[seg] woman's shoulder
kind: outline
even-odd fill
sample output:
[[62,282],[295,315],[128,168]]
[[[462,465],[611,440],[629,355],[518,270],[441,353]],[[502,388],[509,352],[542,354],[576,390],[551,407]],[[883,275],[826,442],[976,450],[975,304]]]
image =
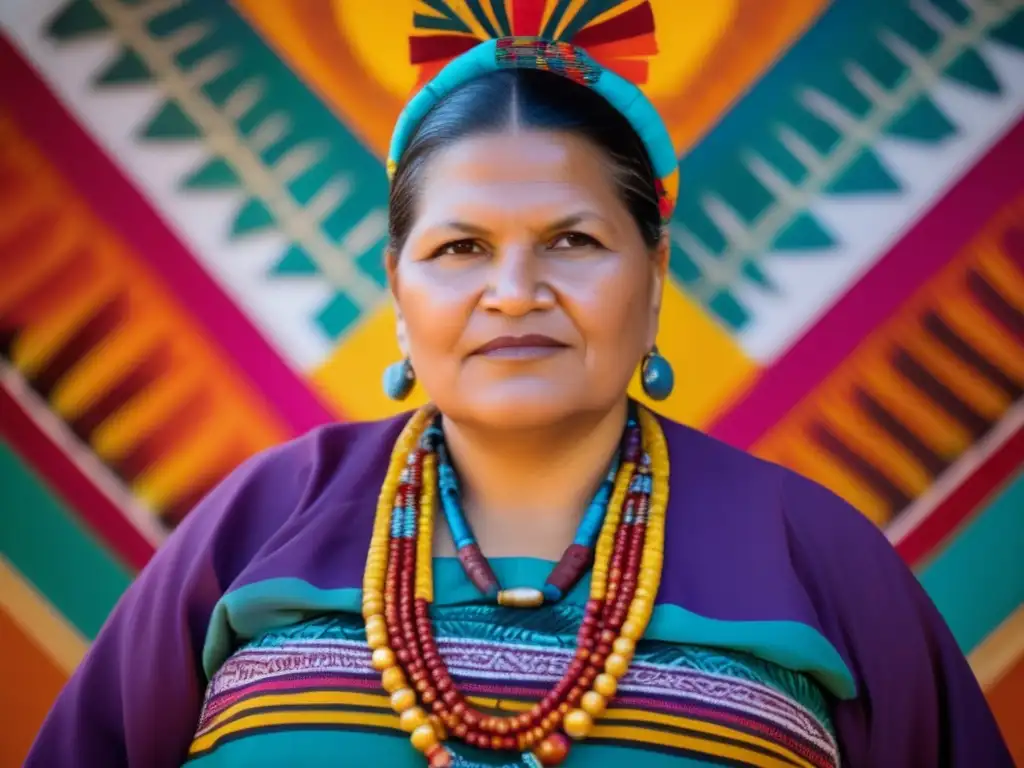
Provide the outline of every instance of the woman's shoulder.
[[352,499],[359,489],[379,487],[394,443],[409,415],[405,414],[380,421],[332,423],[319,426],[300,436],[253,455],[226,477],[189,513],[182,529],[205,529],[204,538],[213,534],[215,530],[246,528],[252,540],[268,538],[278,529],[306,513],[326,499],[336,504]]
[[387,462],[395,442],[410,414],[404,413],[390,418],[371,421],[333,422],[319,426],[298,437],[267,450],[250,460],[254,466],[268,472],[275,466],[283,466],[312,475],[341,474],[360,476]]
[[872,521],[845,500],[826,487],[779,464],[760,458],[688,426],[666,419],[661,419],[672,463],[673,491],[679,490],[685,498],[689,496],[689,487],[698,487],[703,498],[723,509],[763,519],[774,514],[782,526],[800,532],[800,539],[814,539],[818,547],[827,544],[839,546],[850,537],[869,546],[886,543],[884,535]]

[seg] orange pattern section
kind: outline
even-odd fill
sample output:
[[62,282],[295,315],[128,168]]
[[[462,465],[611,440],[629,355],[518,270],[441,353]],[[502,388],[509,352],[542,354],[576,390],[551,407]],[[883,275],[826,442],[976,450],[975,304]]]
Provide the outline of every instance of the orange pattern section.
[[[363,4],[312,0],[235,0],[235,5],[289,64],[379,156],[385,157],[390,133],[403,104],[416,82],[419,69],[408,62],[413,13],[423,5],[415,0],[392,0],[386,13],[369,13]],[[686,151],[716,123],[722,114],[823,11],[828,0],[722,0],[712,3],[685,3],[678,0],[651,0],[655,20],[658,55],[652,59],[644,89],[661,113],[680,152]],[[483,0],[486,8],[499,1],[511,10],[516,0]]]
[[809,395],[754,447],[758,455],[788,466],[832,488],[882,526],[930,486],[940,473],[988,431],[1024,392],[1024,338],[1019,330],[1024,304],[1024,206],[1023,197],[999,213],[944,271],[922,286],[894,317],[875,331],[818,389]]
[[12,768],[22,765],[37,731],[66,680],[66,676],[44,652],[29,638],[4,610],[0,609],[0,681],[0,712],[4,712],[3,735],[0,739],[0,768]]
[[7,116],[0,114],[0,254],[0,351],[63,420],[129,485],[137,497],[172,525],[219,479],[250,455],[287,438],[287,431],[268,406],[204,335],[197,324],[159,280],[78,195]]
[[990,689],[986,691],[986,696],[995,715],[1017,765],[1024,766],[1024,692],[1024,656],[1021,656],[1013,667]]

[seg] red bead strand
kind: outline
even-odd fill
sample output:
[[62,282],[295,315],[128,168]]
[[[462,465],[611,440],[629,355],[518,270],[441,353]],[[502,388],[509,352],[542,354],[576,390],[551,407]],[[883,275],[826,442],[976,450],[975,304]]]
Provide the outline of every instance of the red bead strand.
[[[391,649],[418,701],[424,706],[435,730],[476,747],[491,750],[534,750],[544,765],[556,765],[565,758],[571,743],[564,735],[555,733],[568,713],[580,704],[616,649],[615,641],[625,622],[636,591],[646,535],[646,516],[649,500],[646,492],[629,490],[626,495],[609,557],[604,600],[588,600],[577,636],[577,651],[557,685],[525,713],[507,717],[492,716],[473,707],[456,687],[435,641],[428,600],[416,597],[419,523],[389,541],[384,593],[384,618]],[[396,507],[419,511],[425,448],[416,449],[396,493]],[[630,429],[625,440],[624,458],[635,466],[628,488],[646,487],[641,481],[648,473],[642,457],[639,429]],[[424,752],[431,766],[443,767],[452,763],[450,753],[440,744]],[[493,573],[482,554],[471,552],[465,554],[484,582],[485,571]],[[408,697],[407,691],[399,691],[398,698]],[[586,568],[590,559],[580,558]],[[397,710],[402,702],[394,699]]]

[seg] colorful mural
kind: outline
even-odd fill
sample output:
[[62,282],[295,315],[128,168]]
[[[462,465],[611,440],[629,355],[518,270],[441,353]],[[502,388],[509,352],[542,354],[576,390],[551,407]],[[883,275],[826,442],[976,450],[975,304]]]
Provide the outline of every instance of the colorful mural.
[[18,765],[46,709],[131,578],[201,496],[244,458],[327,421],[375,418],[397,411],[380,390],[381,372],[398,355],[382,263],[386,224],[385,146],[403,100],[436,66],[417,42],[417,29],[439,30],[456,49],[472,38],[538,28],[556,36],[603,23],[654,25],[655,31],[606,44],[594,34],[593,55],[643,85],[664,116],[681,155],[682,180],[660,346],[677,368],[678,389],[658,410],[827,484],[881,526],[924,583],[968,655],[1021,761],[1024,749],[1024,274],[1024,0],[729,0],[700,4],[663,0],[388,0],[385,8],[351,0],[10,0],[0,11],[0,484],[0,654],[1,766]]

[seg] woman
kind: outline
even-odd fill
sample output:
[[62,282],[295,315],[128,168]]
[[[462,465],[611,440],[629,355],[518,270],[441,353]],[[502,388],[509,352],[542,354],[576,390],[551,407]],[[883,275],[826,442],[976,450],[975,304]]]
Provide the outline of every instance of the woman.
[[1010,766],[1010,759],[969,667],[930,601],[879,532],[848,505],[817,485],[645,411],[627,399],[627,384],[639,364],[647,393],[664,398],[672,386],[672,369],[654,347],[669,248],[664,229],[675,189],[675,155],[664,128],[642,93],[570,46],[525,38],[484,42],[451,64],[407,106],[392,143],[389,271],[405,359],[390,370],[385,385],[397,399],[421,385],[437,407],[379,423],[332,425],[251,460],[201,503],[129,590],[57,703],[37,741],[28,766],[194,766],[460,765],[671,766],[718,764],[772,766]]

